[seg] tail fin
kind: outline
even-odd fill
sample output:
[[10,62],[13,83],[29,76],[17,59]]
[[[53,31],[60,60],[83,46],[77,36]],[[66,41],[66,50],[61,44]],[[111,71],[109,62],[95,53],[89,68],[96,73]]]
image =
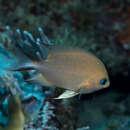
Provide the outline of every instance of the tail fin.
[[28,58],[24,53],[23,54],[19,48],[16,48],[15,51],[15,58],[13,59],[13,63],[7,67],[3,69],[10,71],[16,71],[29,70],[36,69],[36,61],[34,61],[30,59],[29,60],[29,56]]
[[35,62],[39,61],[38,57],[38,55],[40,59],[41,57],[39,56],[43,55],[40,53],[42,53],[40,49],[39,50],[39,46],[36,43],[36,42],[33,37],[30,33],[26,31],[22,32],[18,29],[17,28],[16,33],[17,35],[14,34],[12,30],[11,30],[9,26],[6,27],[6,28],[8,36],[9,36],[12,42],[11,47],[11,51],[12,49],[13,54],[15,54],[16,58],[17,58],[13,65],[8,67],[9,68],[4,68],[7,70],[26,70],[35,69],[35,67],[34,62],[37,61]]

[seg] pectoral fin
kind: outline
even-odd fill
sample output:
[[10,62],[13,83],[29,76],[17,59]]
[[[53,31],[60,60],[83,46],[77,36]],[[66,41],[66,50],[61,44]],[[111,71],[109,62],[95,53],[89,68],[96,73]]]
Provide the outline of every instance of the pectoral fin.
[[48,82],[44,76],[40,73],[34,75],[33,76],[26,80],[25,81],[34,83],[38,83],[38,84],[46,86],[52,86],[51,83]]
[[56,98],[53,99],[63,99],[72,97],[77,95],[79,94],[75,92],[70,90],[66,90],[66,91]]

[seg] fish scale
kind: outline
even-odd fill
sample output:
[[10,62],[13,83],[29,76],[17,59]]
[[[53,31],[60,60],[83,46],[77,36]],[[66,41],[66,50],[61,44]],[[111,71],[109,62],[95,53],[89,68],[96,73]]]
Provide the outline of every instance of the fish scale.
[[[78,91],[78,93],[90,93],[108,87],[110,83],[108,74],[106,69],[104,65],[101,60],[92,54],[83,50],[78,48],[64,47],[52,47],[50,51],[48,52],[48,56],[46,60],[41,59],[41,61],[37,61],[32,59],[27,58],[26,61],[24,58],[24,63],[20,62],[22,64],[13,67],[13,70],[27,70],[31,68],[36,70],[43,76],[35,76],[35,78],[32,78],[33,80],[43,82],[43,85],[51,86],[50,85],[62,88],[67,89],[67,93],[65,91],[65,97],[68,94],[68,98],[71,95],[75,96],[74,95],[74,93],[72,94],[72,90],[75,94],[76,96]],[[69,93],[68,89],[69,90],[71,91]],[[64,97],[64,94],[61,96]],[[20,56],[19,59],[20,61]],[[38,78],[40,77],[41,79]]]

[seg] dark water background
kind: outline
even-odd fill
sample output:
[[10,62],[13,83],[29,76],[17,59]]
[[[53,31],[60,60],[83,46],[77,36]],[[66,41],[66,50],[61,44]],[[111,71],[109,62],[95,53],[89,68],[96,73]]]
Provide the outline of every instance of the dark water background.
[[[28,130],[32,128],[43,130],[81,130],[130,130],[130,59],[130,1],[128,0],[64,0],[30,0],[26,1],[8,0],[0,0],[0,67],[6,66],[7,64],[12,62],[12,58],[10,51],[12,44],[11,40],[5,30],[5,26],[9,25],[11,29],[15,32],[16,29],[20,29],[21,31],[28,30],[36,39],[37,35],[37,28],[39,27],[43,28],[45,33],[51,42],[57,45],[66,45],[80,47],[93,53],[101,59],[106,66],[110,76],[111,84],[109,88],[91,94],[83,95],[79,98],[78,96],[70,100],[54,101],[51,100],[47,97],[52,97],[58,94],[62,90],[56,90],[56,94],[45,89],[33,89],[38,86],[36,85],[29,84],[23,81],[34,72],[19,72],[12,74],[11,72],[12,78],[8,75],[8,82],[10,83],[10,79],[17,83],[24,93],[25,99],[31,95],[32,97],[37,99],[35,111],[40,111],[39,116],[36,121],[27,122],[25,129]],[[7,120],[7,116],[4,112],[6,106],[2,97],[5,99],[9,92],[5,88],[3,76],[4,71],[0,69],[1,80],[0,84],[1,90],[0,121],[3,126],[4,122],[4,119]],[[31,49],[25,49],[25,51],[31,51]],[[47,92],[52,94],[46,95]],[[28,105],[27,110],[30,108]],[[36,51],[36,48],[32,49]],[[40,103],[40,108],[38,107]]]

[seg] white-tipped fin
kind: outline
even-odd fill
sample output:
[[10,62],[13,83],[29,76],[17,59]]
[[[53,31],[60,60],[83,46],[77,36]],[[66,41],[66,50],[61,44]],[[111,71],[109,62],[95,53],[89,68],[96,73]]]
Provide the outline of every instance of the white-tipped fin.
[[72,97],[77,95],[80,94],[70,90],[66,90],[66,91],[56,98],[53,99],[63,99]]

